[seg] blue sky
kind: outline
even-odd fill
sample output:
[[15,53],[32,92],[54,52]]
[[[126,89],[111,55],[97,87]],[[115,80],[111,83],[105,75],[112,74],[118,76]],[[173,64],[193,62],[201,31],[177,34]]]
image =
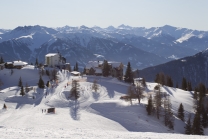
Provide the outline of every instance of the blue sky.
[[8,29],[12,29],[18,26],[33,25],[40,25],[50,27],[59,27],[67,25],[72,26],[79,26],[83,25],[91,27],[96,25],[102,27],[106,27],[112,25],[116,27],[122,24],[129,25],[135,27],[157,27],[165,25],[170,25],[178,27],[183,27],[192,29],[203,30],[208,30],[208,16],[206,16],[208,12],[208,0],[202,0],[198,1],[196,0],[0,0],[0,28]]

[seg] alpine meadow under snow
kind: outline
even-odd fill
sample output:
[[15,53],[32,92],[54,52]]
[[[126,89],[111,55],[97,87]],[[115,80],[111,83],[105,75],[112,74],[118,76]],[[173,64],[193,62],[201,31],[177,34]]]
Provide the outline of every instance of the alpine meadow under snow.
[[[164,86],[161,87],[161,91],[167,93],[170,97],[172,108],[174,115],[174,130],[171,130],[164,125],[163,117],[158,120],[155,116],[148,116],[146,110],[147,98],[142,99],[141,103],[139,104],[137,99],[133,100],[132,106],[128,101],[121,100],[120,97],[126,95],[129,85],[129,84],[112,77],[94,76],[73,76],[67,70],[58,71],[57,75],[59,80],[58,84],[52,83],[50,87],[43,89],[38,88],[37,84],[39,79],[39,69],[29,65],[19,70],[15,68],[11,76],[11,69],[4,69],[0,71],[0,78],[3,82],[2,89],[0,92],[0,104],[2,107],[6,104],[7,109],[0,109],[0,138],[12,139],[19,138],[28,138],[32,139],[39,138],[138,138],[145,139],[149,138],[153,139],[182,138],[188,138],[192,139],[199,138],[203,139],[208,137],[204,136],[190,135],[183,135],[185,131],[185,122],[183,122],[176,116],[180,103],[183,103],[185,111],[185,120],[186,122],[190,113],[192,120],[194,116],[193,105],[193,91],[184,91],[180,89]],[[69,98],[72,87],[72,81],[77,80],[80,86],[79,87],[80,96],[77,101]],[[17,86],[20,76],[24,87],[26,83],[34,88],[23,96],[20,95],[21,89]],[[147,85],[143,95],[147,96],[154,93],[154,89],[157,83],[146,82]],[[55,113],[48,113],[44,110],[55,107]],[[93,83],[96,79],[98,87],[97,91],[93,90]],[[50,79],[44,74],[43,79],[45,83]],[[208,131],[205,127],[204,134],[208,136]]]

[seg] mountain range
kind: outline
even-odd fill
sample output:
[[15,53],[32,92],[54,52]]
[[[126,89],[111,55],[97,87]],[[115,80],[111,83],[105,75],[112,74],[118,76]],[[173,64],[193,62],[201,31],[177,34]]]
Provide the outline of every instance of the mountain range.
[[110,61],[120,61],[126,65],[129,61],[134,69],[143,69],[152,66],[154,66],[168,62],[172,60],[179,59],[187,56],[191,56],[206,49],[208,45],[208,31],[201,31],[174,27],[167,25],[160,27],[145,28],[143,27],[134,27],[123,25],[116,27],[110,26],[106,28],[103,28],[96,26],[90,28],[85,26],[75,27],[66,26],[62,27],[52,28],[37,25],[35,26],[20,26],[12,30],[0,29],[0,54],[4,59],[5,61],[22,60],[30,63],[34,63],[37,57],[40,62],[44,63],[44,56],[48,53],[60,52],[67,60],[73,66],[77,61],[80,67],[84,67],[87,62],[91,60],[95,60],[99,59],[95,55],[103,55],[103,59]]
[[193,86],[197,86],[200,83],[202,83],[208,86],[208,49],[205,50],[194,55],[195,56],[190,56],[176,60],[163,64],[152,67],[146,68],[138,72],[141,77],[143,77],[148,81],[154,81],[155,78],[157,73],[163,73],[166,75],[171,76],[175,86],[177,83],[181,88],[182,78],[185,77],[187,81],[191,82]]

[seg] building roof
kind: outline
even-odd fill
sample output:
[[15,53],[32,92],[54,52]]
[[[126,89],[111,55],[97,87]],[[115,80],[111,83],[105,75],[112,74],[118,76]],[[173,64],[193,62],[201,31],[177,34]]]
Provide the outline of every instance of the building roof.
[[75,75],[76,75],[80,74],[80,72],[74,71],[70,72]]
[[23,66],[29,64],[27,62],[19,61],[13,61],[13,65],[16,66]]
[[142,78],[136,78],[133,80],[138,81],[142,81],[144,79]]
[[88,69],[96,67],[98,67],[98,65],[104,63],[101,61],[89,61],[85,68]]
[[54,56],[59,54],[57,53],[48,53],[48,54],[44,56],[49,57]]

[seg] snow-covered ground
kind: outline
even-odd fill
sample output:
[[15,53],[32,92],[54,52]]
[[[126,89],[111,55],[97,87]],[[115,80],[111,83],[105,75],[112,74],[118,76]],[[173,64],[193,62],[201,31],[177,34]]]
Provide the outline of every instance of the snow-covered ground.
[[[126,95],[128,84],[121,82],[114,78],[110,77],[88,76],[80,77],[72,76],[67,72],[58,72],[60,84],[55,88],[41,89],[37,88],[37,83],[39,79],[38,70],[31,66],[25,68],[20,70],[15,70],[11,76],[10,70],[5,69],[0,72],[0,78],[4,83],[0,92],[0,106],[7,105],[7,109],[0,109],[0,138],[8,139],[23,138],[58,138],[137,138],[151,138],[156,139],[160,138],[164,139],[169,138],[208,138],[205,136],[191,136],[183,135],[184,131],[184,123],[179,120],[175,116],[175,130],[170,130],[164,126],[163,120],[158,120],[153,116],[147,116],[145,105],[147,103],[147,99],[143,99],[140,105],[137,100],[134,100],[132,107],[129,103],[119,99],[121,95]],[[190,92],[164,86],[161,90],[170,94],[174,112],[176,113],[180,103],[182,103],[186,111],[186,116],[189,113],[193,113],[192,109],[192,92]],[[80,88],[80,97],[76,103],[68,98],[71,87],[71,82],[75,79],[79,80]],[[26,82],[35,88],[24,96],[20,96],[20,90],[17,86],[20,75],[23,81],[23,86]],[[155,83],[147,83],[146,94],[153,93]],[[91,89],[92,83],[95,79],[98,81],[99,89],[97,92]],[[44,110],[51,107],[55,107],[56,111],[55,114],[48,114]],[[45,82],[49,79],[46,75],[43,78]],[[208,134],[207,129],[204,134]],[[34,95],[36,99],[32,99]]]

